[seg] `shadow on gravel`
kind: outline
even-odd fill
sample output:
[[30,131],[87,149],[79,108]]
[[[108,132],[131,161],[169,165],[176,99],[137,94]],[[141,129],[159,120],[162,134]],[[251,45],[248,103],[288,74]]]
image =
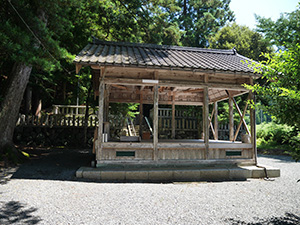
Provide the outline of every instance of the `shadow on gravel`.
[[37,211],[37,209],[32,207],[28,208],[23,204],[19,202],[15,201],[12,201],[1,204],[0,215],[0,224],[4,225],[9,224],[37,224],[42,221],[39,217],[31,215],[33,212]]
[[284,162],[285,163],[295,163],[295,160],[293,159],[291,158],[293,157],[281,155],[260,155],[259,153],[258,157],[264,157],[266,158],[279,160]]
[[300,223],[300,217],[294,214],[290,213],[286,213],[285,216],[281,217],[273,217],[269,219],[264,220],[260,220],[257,222],[252,223],[248,223],[243,221],[231,219],[226,220],[229,222],[233,225],[299,225]]
[[30,154],[31,158],[26,162],[22,164],[12,176],[11,179],[31,179],[54,180],[76,180],[75,174],[77,169],[83,166],[89,166],[92,159],[93,159],[93,155],[89,153],[89,150],[67,149],[40,149],[36,150],[32,150],[26,151]]

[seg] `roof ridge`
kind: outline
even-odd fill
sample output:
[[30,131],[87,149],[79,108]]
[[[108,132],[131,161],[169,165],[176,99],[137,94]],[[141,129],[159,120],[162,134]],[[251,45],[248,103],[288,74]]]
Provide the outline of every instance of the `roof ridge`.
[[204,52],[209,53],[222,54],[233,55],[235,54],[234,50],[230,49],[213,49],[205,48],[193,47],[181,46],[163,45],[144,43],[137,43],[125,42],[121,42],[109,41],[101,40],[94,38],[93,42],[90,44],[99,44],[116,45],[121,46],[138,47],[149,48],[153,49],[172,50],[184,51],[197,52]]

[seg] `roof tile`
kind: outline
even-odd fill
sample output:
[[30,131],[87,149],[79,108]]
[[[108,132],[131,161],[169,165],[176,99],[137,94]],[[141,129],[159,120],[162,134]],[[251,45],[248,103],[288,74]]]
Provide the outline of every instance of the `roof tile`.
[[173,69],[195,70],[212,70],[238,72],[253,73],[253,69],[247,66],[252,63],[252,60],[241,55],[237,54],[235,50],[229,50],[207,49],[191,47],[169,46],[164,45],[144,44],[117,42],[112,42],[96,40],[94,42],[87,45],[75,58],[74,63],[85,64],[113,65],[118,66],[149,67],[155,67],[153,68],[161,67]]

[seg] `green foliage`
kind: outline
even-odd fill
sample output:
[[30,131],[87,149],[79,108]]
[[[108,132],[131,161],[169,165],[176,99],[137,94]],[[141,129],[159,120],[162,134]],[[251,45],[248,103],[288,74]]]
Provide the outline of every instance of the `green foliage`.
[[136,110],[138,110],[139,104],[137,103],[110,103],[110,114],[111,114],[118,117],[121,120],[123,120],[127,118],[133,118],[138,114],[140,113]]
[[299,28],[300,4],[299,4],[297,9],[291,13],[282,14],[280,18],[275,22],[269,19],[257,17],[258,23],[258,31],[263,33],[266,38],[271,41],[271,43],[284,50],[272,56],[265,54],[266,60],[259,65],[255,66],[256,72],[262,74],[262,78],[260,82],[252,86],[248,86],[250,90],[256,91],[258,95],[263,96],[264,106],[264,111],[273,116],[273,117],[278,123],[285,124],[294,127],[293,131],[289,133],[288,138],[291,148],[290,153],[294,159],[299,160],[300,156],[300,142],[299,138],[300,122],[300,55],[300,46],[299,42],[300,32]]
[[262,35],[252,30],[246,26],[241,26],[234,23],[224,27],[217,32],[214,36],[210,37],[209,42],[211,48],[224,49],[231,49],[235,47],[237,49],[238,53],[251,59],[259,61],[263,59],[261,52],[267,53],[271,53],[272,51],[270,44],[266,39],[264,39]]
[[300,118],[299,114],[300,110],[300,63],[299,65],[300,57],[300,46],[298,43],[297,45],[284,52],[280,52],[271,58],[269,54],[265,54],[265,56],[268,60],[258,66],[257,72],[262,74],[263,83],[258,85],[258,83],[253,86],[247,86],[252,90],[256,91],[258,95],[262,95],[268,104],[264,106],[264,110],[273,116],[278,122],[283,123],[300,128]]
[[270,146],[279,146],[284,144],[288,144],[288,138],[293,130],[293,129],[294,128],[284,124],[278,124],[274,122],[269,122],[271,123],[264,123],[257,125],[257,137],[258,147],[260,147],[260,145],[267,144]]
[[[218,121],[220,125],[228,125],[229,123],[229,105],[228,101],[222,101],[218,103]],[[245,102],[247,96],[246,95],[242,96],[234,97],[241,111],[243,110],[245,105],[246,101]],[[240,116],[235,106],[233,106],[233,110],[234,122],[235,125],[238,125],[240,121]],[[250,120],[249,116],[247,116],[248,113],[249,115],[249,110],[246,111],[246,116],[244,118],[246,123],[249,124],[250,124]],[[211,109],[210,111],[212,111]]]
[[290,135],[289,139],[289,143],[291,147],[291,148],[288,153],[292,156],[292,158],[296,160],[297,161],[299,161],[300,159],[300,132],[295,133],[294,131],[292,135]]
[[7,84],[14,62],[24,62],[33,66],[29,85],[43,97],[43,105],[50,105],[54,102],[58,104],[76,104],[76,95],[79,95],[81,103],[85,102],[85,94],[88,86],[83,83],[84,79],[78,79],[74,74],[73,58],[94,36],[102,40],[115,41],[142,42],[161,44],[181,45],[180,41],[183,31],[180,31],[178,24],[170,19],[171,14],[177,13],[180,9],[176,4],[175,0],[160,1],[156,0],[148,1],[132,0],[111,0],[103,1],[91,0],[87,1],[81,0],[67,0],[39,1],[11,0],[12,6],[8,1],[4,1],[0,9],[0,55],[1,59],[0,66],[0,100]]
[[300,161],[300,132],[294,127],[289,126],[285,124],[280,124],[273,122],[269,122],[271,123],[263,123],[259,125],[257,125],[257,147],[263,149],[278,149],[287,150],[286,154],[287,153],[290,154],[296,161]]
[[280,18],[276,21],[274,21],[270,18],[264,18],[256,15],[256,19],[258,23],[257,27],[257,31],[263,33],[265,38],[272,44],[282,49],[288,48],[292,46],[300,41],[299,29],[300,25],[300,2],[297,8],[294,12],[281,14]]
[[223,26],[227,23],[234,20],[234,15],[229,6],[230,0],[187,0],[184,1],[178,0],[177,3],[181,10],[175,17],[174,15],[174,19],[179,25],[181,30],[185,32],[182,37],[181,41],[184,46],[207,47],[208,45],[208,38],[219,30]]
[[110,103],[109,115],[108,119],[110,123],[110,129],[116,131],[123,127],[126,123],[127,119],[134,119],[137,114],[139,114],[138,110],[139,104],[133,103]]

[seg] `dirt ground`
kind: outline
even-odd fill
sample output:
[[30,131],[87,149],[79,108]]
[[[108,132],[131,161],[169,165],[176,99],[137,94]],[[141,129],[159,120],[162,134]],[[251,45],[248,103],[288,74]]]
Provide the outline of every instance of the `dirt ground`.
[[[90,149],[85,149],[43,148],[24,148],[22,150],[31,156],[25,162],[18,166],[11,166],[4,165],[8,163],[0,162],[0,182],[2,183],[10,177],[14,178],[25,179],[33,179],[56,180],[79,180],[75,177],[75,173],[78,168],[82,166],[90,166],[91,162],[94,158],[94,155],[90,153]],[[258,149],[258,154],[267,155],[288,155],[282,150],[262,150]]]
[[300,224],[299,208],[300,204],[300,182],[296,182],[300,177],[300,164],[295,162],[289,156],[258,156],[258,165],[266,165],[281,169],[281,176],[273,180],[255,179],[249,179],[245,181],[215,182],[184,182],[162,183],[123,183],[86,181],[75,178],[75,171],[81,166],[88,166],[93,157],[88,150],[72,149],[29,149],[28,153],[31,154],[31,159],[16,167],[1,168],[0,185],[0,224],[123,224],[203,224],[230,225],[234,224],[265,225],[274,224],[279,225],[296,225]]
[[18,166],[4,166],[4,161],[0,165],[0,182],[4,182],[12,174],[12,178],[27,179],[33,179],[56,180],[76,180],[75,173],[78,168],[82,166],[89,166],[94,157],[93,155],[89,153],[89,149],[55,149],[37,148],[35,149],[29,148],[22,150],[31,156],[25,162]]

